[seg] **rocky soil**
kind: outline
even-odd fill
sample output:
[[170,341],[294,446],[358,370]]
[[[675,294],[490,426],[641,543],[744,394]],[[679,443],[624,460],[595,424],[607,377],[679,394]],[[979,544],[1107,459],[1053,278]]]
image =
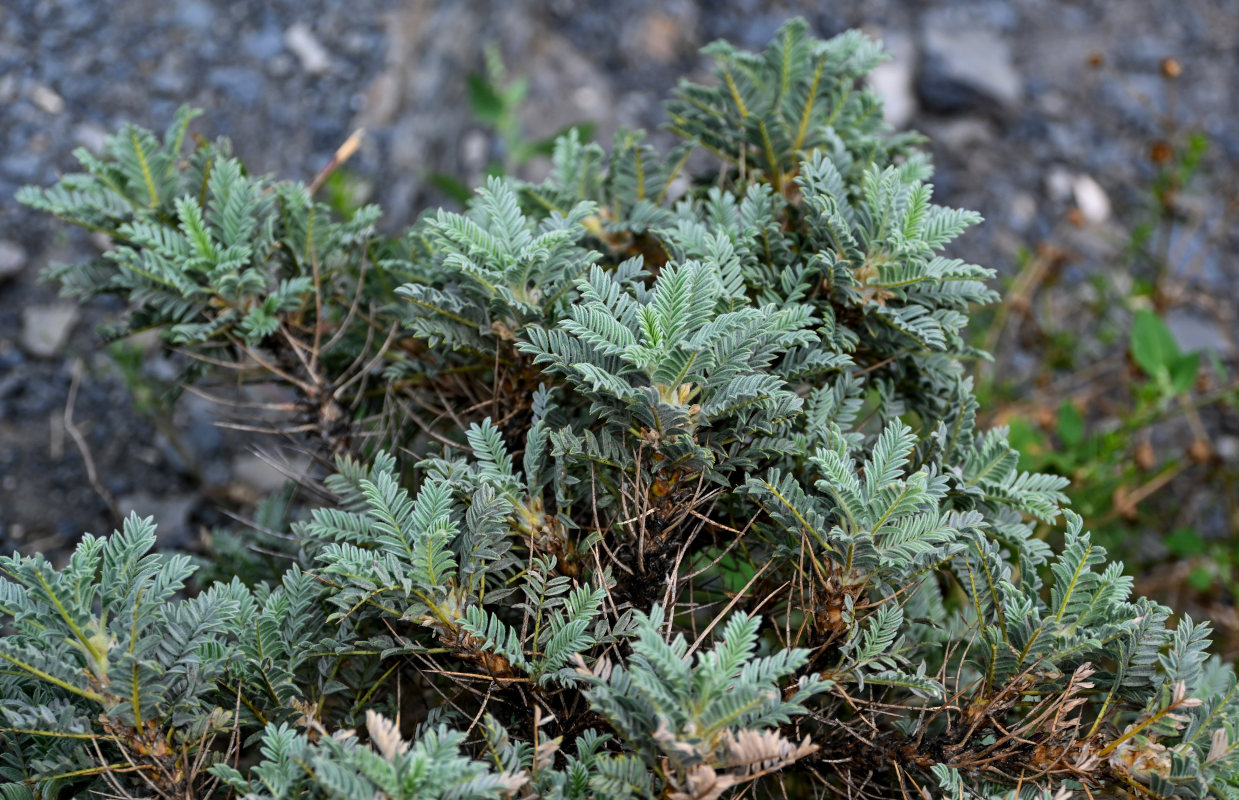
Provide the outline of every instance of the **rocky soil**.
[[[186,395],[169,424],[155,425],[135,407],[121,374],[97,342],[92,329],[120,309],[105,302],[78,309],[36,278],[45,265],[91,254],[91,239],[13,203],[16,188],[73,170],[73,148],[99,149],[104,135],[126,120],[160,130],[182,102],[207,109],[194,128],[205,136],[228,135],[251,170],[308,180],[356,126],[369,130],[363,149],[349,166],[360,193],[385,205],[389,227],[401,227],[438,197],[427,177],[436,171],[474,180],[503,147],[469,112],[464,76],[483,67],[483,45],[494,43],[510,74],[531,79],[522,117],[529,137],[548,135],[573,122],[592,120],[604,145],[621,125],[655,127],[662,121],[660,100],[683,74],[704,80],[707,65],[696,50],[716,37],[761,47],[788,16],[804,15],[821,35],[860,25],[885,41],[896,58],[874,75],[894,125],[915,127],[932,136],[938,200],[980,210],[988,222],[961,241],[954,253],[1014,277],[1024,252],[1053,252],[1054,270],[1042,276],[1044,315],[1091,335],[1094,317],[1080,310],[1107,303],[1105,284],[1120,291],[1139,275],[1128,249],[1131,228],[1147,217],[1157,141],[1180,151],[1189,132],[1202,132],[1210,142],[1201,176],[1175,206],[1179,218],[1168,226],[1168,317],[1182,345],[1236,361],[1239,152],[1239,4],[1233,0],[1074,2],[974,0],[944,5],[926,2],[649,2],[388,0],[232,2],[225,0],[9,0],[0,13],[0,550],[63,552],[81,531],[106,532],[115,522],[89,477],[122,507],[158,515],[168,544],[191,545],[220,512],[282,479],[239,440],[213,425],[219,409]],[[1036,372],[1038,340],[1016,321],[1015,344],[997,367],[1018,380]],[[177,365],[151,342],[140,343],[136,370],[149,382],[170,379]],[[1239,460],[1239,422],[1231,414],[1207,418],[1218,453]],[[1084,335],[1080,360],[1109,358],[1101,336]]]

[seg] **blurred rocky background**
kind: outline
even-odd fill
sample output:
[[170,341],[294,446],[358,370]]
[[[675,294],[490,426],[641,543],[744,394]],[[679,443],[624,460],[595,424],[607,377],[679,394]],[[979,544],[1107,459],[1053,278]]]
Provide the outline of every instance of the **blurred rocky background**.
[[[226,134],[251,170],[308,181],[355,127],[367,128],[365,143],[344,174],[348,202],[378,201],[390,230],[406,225],[426,206],[449,201],[443,175],[471,186],[493,162],[537,176],[544,162],[514,158],[513,139],[478,117],[466,76],[488,74],[498,87],[526,78],[528,91],[513,123],[525,142],[585,121],[605,146],[622,125],[655,129],[663,120],[660,101],[682,76],[705,81],[708,65],[697,49],[718,37],[760,49],[788,16],[803,15],[821,36],[859,26],[885,42],[893,56],[871,79],[885,96],[890,124],[926,132],[937,164],[936,200],[979,210],[987,221],[955,245],[952,254],[998,269],[1009,302],[977,337],[1001,355],[982,375],[995,385],[992,422],[1017,418],[1051,431],[1065,399],[1104,425],[1107,399],[1125,392],[1133,374],[1111,306],[1136,291],[1163,316],[1181,347],[1235,366],[1239,247],[1239,4],[1235,0],[1091,1],[1008,0],[824,2],[495,0],[268,0],[6,0],[0,20],[0,550],[63,552],[83,530],[106,533],[115,523],[101,493],[159,518],[166,543],[192,547],[206,526],[284,479],[245,439],[214,426],[219,409],[188,394],[167,414],[149,389],[175,376],[178,364],[153,341],[130,342],[115,360],[96,342],[94,326],[122,309],[102,302],[80,309],[37,280],[45,265],[88,255],[99,242],[12,202],[23,183],[47,184],[74,167],[73,148],[100,149],[105,135],[127,120],[160,131],[183,102],[207,109],[193,129],[207,137]],[[1208,493],[1176,492],[1158,508],[1165,526],[1146,526],[1148,555],[1172,555],[1157,535],[1189,523],[1213,538],[1239,538],[1232,479],[1239,453],[1239,421],[1232,407],[1210,403],[1193,410],[1182,427],[1142,434],[1140,456],[1158,460],[1203,436],[1209,449],[1190,469],[1211,467]],[[1173,184],[1177,166],[1195,157],[1192,142],[1207,143],[1194,179]]]

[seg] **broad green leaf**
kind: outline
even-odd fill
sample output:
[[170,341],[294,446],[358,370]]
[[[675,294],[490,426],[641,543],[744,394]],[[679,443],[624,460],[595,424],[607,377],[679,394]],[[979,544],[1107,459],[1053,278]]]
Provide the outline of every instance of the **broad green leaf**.
[[1067,447],[1074,447],[1080,444],[1084,438],[1085,426],[1083,417],[1073,403],[1068,400],[1063,402],[1059,409],[1058,416],[1058,436]]
[[1148,376],[1154,377],[1163,372],[1168,374],[1171,367],[1179,357],[1179,348],[1165,322],[1156,314],[1147,310],[1136,311],[1132,326],[1130,346],[1133,359]]

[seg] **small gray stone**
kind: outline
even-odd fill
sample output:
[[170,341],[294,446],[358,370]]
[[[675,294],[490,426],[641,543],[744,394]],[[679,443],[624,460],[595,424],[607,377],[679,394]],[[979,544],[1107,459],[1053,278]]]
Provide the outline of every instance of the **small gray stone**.
[[461,140],[461,159],[466,169],[471,171],[479,170],[483,167],[489,148],[489,138],[482,131],[474,130],[467,133]]
[[1072,188],[1075,178],[1070,172],[1060,166],[1053,166],[1048,172],[1045,178],[1045,187],[1049,198],[1057,202],[1063,202],[1070,198],[1072,193]]
[[237,66],[226,66],[212,69],[208,74],[207,79],[208,84],[222,91],[228,99],[242,106],[248,107],[257,104],[260,98],[263,87],[261,76],[248,68]]
[[283,37],[278,27],[264,27],[263,29],[249,33],[242,37],[242,46],[245,51],[254,58],[264,62],[276,56],[283,50],[284,44]]
[[158,359],[160,355],[161,343],[161,335],[158,329],[153,328],[148,330],[141,331],[128,337],[124,340],[128,345],[138,350],[147,358],[151,360]]
[[293,72],[295,68],[294,60],[286,54],[280,53],[266,62],[266,70],[272,76],[278,78],[284,78],[290,76]]
[[224,437],[222,430],[209,420],[198,418],[192,420],[185,430],[183,440],[199,464],[210,463],[212,459],[217,458],[223,447]]
[[947,113],[975,110],[1009,111],[1019,105],[1023,95],[1023,81],[1014,64],[1010,43],[995,32],[982,29],[956,29],[943,26],[926,28],[922,37],[923,61],[918,87],[921,101],[932,110]]
[[7,240],[0,240],[0,284],[20,274],[27,261],[27,253],[18,243]]
[[1011,226],[1014,230],[1021,232],[1027,231],[1036,219],[1037,211],[1037,203],[1035,197],[1027,192],[1019,191],[1012,195],[1009,202],[1009,218]]
[[37,181],[44,168],[43,159],[38,154],[27,151],[8,156],[0,161],[0,171],[22,182],[33,182]]
[[777,13],[760,13],[746,18],[744,26],[740,29],[737,43],[752,49],[763,48],[769,43],[785,20],[784,15]]
[[915,87],[916,48],[911,36],[903,33],[888,33],[883,36],[883,45],[893,58],[880,64],[868,76],[868,83],[884,100],[884,120],[896,129],[902,129],[912,120],[918,109]]
[[42,83],[37,83],[31,86],[29,93],[31,101],[42,110],[49,114],[58,115],[64,111],[65,103],[62,97],[52,88]]
[[399,111],[401,99],[401,83],[392,72],[384,72],[374,79],[366,91],[364,104],[361,113],[366,124],[374,127],[390,125]]
[[1214,352],[1223,357],[1231,355],[1234,345],[1226,334],[1212,319],[1187,309],[1177,309],[1166,313],[1164,320],[1182,351],[1186,353],[1197,352]]
[[177,22],[187,28],[200,31],[206,31],[214,23],[215,13],[210,4],[196,0],[182,0],[172,5],[176,10],[175,17]]
[[582,113],[595,115],[599,114],[604,105],[604,94],[595,86],[586,85],[578,88],[572,93],[571,100]]
[[1043,91],[1037,99],[1037,106],[1047,116],[1054,119],[1069,119],[1072,111],[1069,100],[1061,91]]
[[690,6],[682,7],[686,14],[669,13],[669,8],[661,7],[668,4],[656,4],[652,9],[641,15],[633,15],[620,33],[623,51],[639,63],[645,64],[652,63],[666,65],[673,63],[682,52],[691,48],[691,38],[697,25],[695,9]]
[[162,60],[159,69],[150,81],[151,87],[160,92],[172,96],[179,96],[185,94],[190,86],[190,79],[184,69],[183,59],[170,55]]
[[934,139],[941,147],[955,153],[965,153],[975,148],[986,145],[993,141],[994,135],[990,124],[983,119],[968,117],[969,118],[950,119],[931,128]]
[[58,305],[54,306],[34,306],[23,308],[20,341],[22,347],[33,356],[47,358],[55,356],[65,345],[78,318],[79,312],[77,306]]
[[7,104],[12,102],[17,96],[19,85],[16,70],[0,75],[0,103]]
[[1111,205],[1105,190],[1091,177],[1086,175],[1076,176],[1072,183],[1072,193],[1076,203],[1086,221],[1095,224],[1099,224],[1106,221],[1110,217]]
[[232,459],[232,473],[234,481],[260,495],[265,496],[282,489],[291,476],[303,475],[310,465],[308,459],[303,457],[289,459],[281,461],[278,456],[271,455],[261,456],[257,454],[248,453]]
[[160,546],[166,548],[182,548],[192,542],[192,534],[189,523],[189,518],[198,502],[198,497],[191,494],[179,494],[156,496],[144,491],[140,491],[117,498],[117,506],[126,517],[132,511],[140,517],[153,517],[157,527],[157,538]]
[[284,34],[284,43],[288,48],[299,60],[303,69],[311,75],[325,74],[331,66],[331,58],[326,50],[314,35],[310,27],[303,22],[297,22],[287,29]]
[[80,145],[95,154],[102,154],[105,149],[109,132],[99,125],[91,122],[86,122],[75,126],[73,134],[74,140]]

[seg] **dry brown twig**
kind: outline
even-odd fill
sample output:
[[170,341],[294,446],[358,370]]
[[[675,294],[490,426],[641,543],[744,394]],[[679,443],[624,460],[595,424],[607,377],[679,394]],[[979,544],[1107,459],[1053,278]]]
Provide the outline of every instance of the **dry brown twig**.
[[71,382],[62,419],[64,428],[73,440],[83,460],[87,474],[88,481],[95,492],[106,504],[115,522],[119,524],[123,520],[123,515],[114,496],[100,481],[91,450],[85,436],[74,422],[74,412],[77,396],[83,373],[83,362],[80,358],[74,360],[72,369]]

